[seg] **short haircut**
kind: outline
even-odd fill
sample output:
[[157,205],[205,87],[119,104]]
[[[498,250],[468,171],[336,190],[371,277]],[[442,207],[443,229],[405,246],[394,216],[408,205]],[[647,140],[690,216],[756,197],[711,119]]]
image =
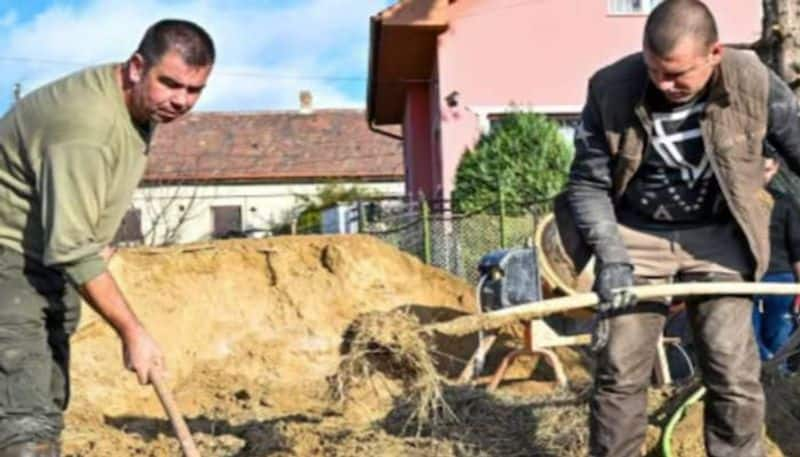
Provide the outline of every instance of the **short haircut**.
[[213,41],[207,32],[196,24],[185,20],[169,19],[164,19],[150,26],[145,33],[136,51],[144,58],[147,66],[156,65],[168,51],[175,50],[181,55],[185,63],[191,66],[203,67],[212,65],[215,60],[215,50]]
[[661,57],[668,55],[683,37],[692,37],[699,44],[709,47],[719,40],[716,22],[711,12],[701,0],[664,0],[649,15],[646,22],[644,36],[644,45],[647,50]]

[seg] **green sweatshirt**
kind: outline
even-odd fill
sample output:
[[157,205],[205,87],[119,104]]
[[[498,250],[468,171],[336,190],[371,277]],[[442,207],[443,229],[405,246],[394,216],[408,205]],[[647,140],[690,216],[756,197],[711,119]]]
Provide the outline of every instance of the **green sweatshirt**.
[[22,99],[0,119],[0,243],[48,266],[64,270],[71,280],[78,284],[83,284],[105,272],[105,265],[100,256],[101,249],[111,242],[129,205],[146,166],[148,133],[138,129],[131,119],[115,77],[116,63],[83,70],[36,90]]

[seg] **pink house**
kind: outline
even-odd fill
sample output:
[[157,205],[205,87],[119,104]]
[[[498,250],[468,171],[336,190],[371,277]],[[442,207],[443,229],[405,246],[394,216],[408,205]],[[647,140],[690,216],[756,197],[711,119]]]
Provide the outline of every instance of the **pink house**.
[[[416,195],[421,191],[432,198],[449,198],[460,157],[491,125],[491,121],[510,109],[511,105],[547,114],[562,122],[567,131],[577,118],[584,100],[587,80],[596,69],[625,55],[639,50],[646,14],[661,0],[401,0],[371,18],[371,39],[367,117],[372,129],[380,132],[388,125],[401,124],[405,164],[407,194]],[[705,0],[716,16],[722,41],[728,43],[752,43],[761,36],[761,0]]]

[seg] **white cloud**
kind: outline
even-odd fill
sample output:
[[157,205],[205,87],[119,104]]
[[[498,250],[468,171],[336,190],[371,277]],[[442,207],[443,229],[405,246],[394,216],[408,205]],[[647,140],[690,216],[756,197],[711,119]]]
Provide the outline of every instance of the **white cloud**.
[[233,75],[259,75],[266,71],[271,75],[304,75],[313,74],[313,64],[303,62],[293,62],[285,65],[275,66],[265,69],[258,67],[226,67],[224,71],[212,75],[203,97],[198,105],[198,109],[231,110],[275,109],[293,109],[299,107],[299,91],[304,90],[311,90],[313,95],[313,104],[317,107],[363,107],[364,101],[360,98],[354,98],[324,82],[286,77],[250,77]]
[[[8,21],[8,26],[0,30],[0,57],[20,57],[32,61],[0,61],[0,91],[10,93],[15,82],[22,82],[25,93],[55,77],[77,70],[80,65],[46,63],[41,61],[97,63],[124,59],[131,53],[148,25],[163,17],[179,17],[195,21],[205,27],[215,40],[218,51],[218,64],[198,108],[235,110],[296,108],[298,90],[312,89],[316,107],[363,106],[364,81],[342,81],[311,79],[292,79],[292,76],[349,76],[366,77],[369,16],[386,6],[386,0],[360,0],[354,1],[332,0],[314,0],[270,3],[262,1],[188,0],[181,1],[159,0],[90,0],[82,7],[54,6],[23,22],[12,11],[0,17],[0,25]],[[260,77],[233,76],[242,73],[264,75]]]

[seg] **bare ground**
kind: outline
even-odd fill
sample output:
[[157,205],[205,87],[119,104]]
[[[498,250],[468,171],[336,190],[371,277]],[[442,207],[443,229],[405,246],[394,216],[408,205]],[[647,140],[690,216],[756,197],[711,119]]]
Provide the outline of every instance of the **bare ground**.
[[[491,395],[482,389],[445,385],[443,395],[453,414],[433,427],[417,428],[409,421],[410,409],[401,385],[379,373],[366,378],[347,402],[332,399],[329,382],[340,361],[344,333],[361,313],[403,309],[425,322],[450,319],[475,310],[473,287],[367,236],[308,236],[220,242],[171,248],[125,250],[116,255],[110,266],[136,311],[164,348],[170,372],[170,384],[203,456],[236,457],[291,456],[575,456],[586,455],[586,418],[589,375],[586,356],[572,350],[559,351],[574,387],[567,391],[555,391],[550,371],[540,365],[530,381],[531,361],[516,365],[497,393]],[[139,386],[121,366],[119,343],[112,331],[88,310],[73,342],[73,398],[67,418],[64,449],[67,456],[180,456],[178,444],[151,388]],[[800,398],[798,383],[781,382],[767,390],[773,403],[777,400],[783,408],[769,408],[768,434],[784,453],[774,447],[770,456],[800,456],[794,440],[800,401],[785,401],[785,397]],[[476,344],[475,336],[460,338],[439,337],[434,343],[437,368],[443,376],[456,376]],[[702,455],[700,405],[679,426],[673,446],[679,457]],[[518,344],[517,329],[505,329],[503,342],[489,357],[490,370],[507,350]],[[647,448],[655,456],[660,431],[658,426],[649,428]],[[656,410],[668,394],[656,391],[651,394],[651,409]]]

